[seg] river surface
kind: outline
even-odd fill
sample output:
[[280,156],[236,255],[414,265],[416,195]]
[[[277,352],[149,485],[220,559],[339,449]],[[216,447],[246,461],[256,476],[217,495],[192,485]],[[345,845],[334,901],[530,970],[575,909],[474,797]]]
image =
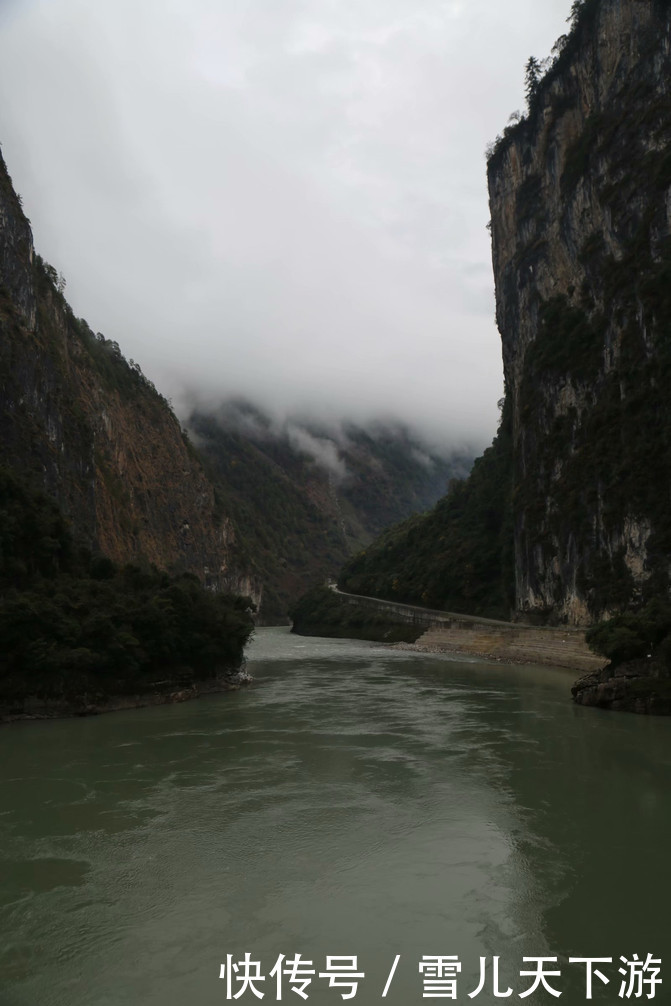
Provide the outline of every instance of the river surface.
[[[615,958],[615,964],[599,966],[611,983],[594,982],[597,1001],[618,1003],[620,955],[663,958],[656,1002],[671,1002],[669,891],[671,852],[671,721],[574,707],[569,698],[571,672],[460,661],[351,641],[300,638],[282,629],[261,629],[249,651],[252,688],[174,706],[117,713],[91,719],[15,724],[0,728],[0,1005],[11,1006],[206,1006],[226,1002],[227,982],[219,978],[221,963],[242,961],[246,952],[259,963],[266,1003],[276,1002],[277,988],[270,974],[280,954],[303,957],[324,973],[327,956],[357,956],[359,1005],[379,1002],[392,965],[401,956],[385,1001],[396,1006],[423,1002],[421,958],[440,955],[459,957],[458,1002],[492,1003],[491,958],[499,955],[502,990],[513,987],[511,1002],[585,1002],[585,967],[565,961],[568,956]],[[560,1001],[544,993],[518,999],[532,980],[519,976],[523,956],[558,956]],[[340,990],[316,974],[306,990],[314,1006],[343,1003]],[[476,999],[467,997],[479,984],[480,957],[487,957],[487,985]],[[302,1003],[285,977],[282,999]],[[260,1003],[248,988],[237,1002]]]

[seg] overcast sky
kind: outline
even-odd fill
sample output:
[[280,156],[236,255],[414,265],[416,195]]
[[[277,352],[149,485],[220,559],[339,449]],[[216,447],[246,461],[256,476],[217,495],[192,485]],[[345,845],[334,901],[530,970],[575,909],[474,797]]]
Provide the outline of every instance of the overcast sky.
[[0,0],[0,139],[9,169],[33,225],[36,247],[67,279],[66,294],[76,313],[121,346],[178,406],[189,389],[211,399],[240,393],[273,410],[315,409],[336,416],[396,415],[444,438],[486,444],[495,430],[502,381],[500,340],[495,327],[484,148],[523,104],[523,69],[529,55],[545,56],[566,27],[568,0],[32,0]]

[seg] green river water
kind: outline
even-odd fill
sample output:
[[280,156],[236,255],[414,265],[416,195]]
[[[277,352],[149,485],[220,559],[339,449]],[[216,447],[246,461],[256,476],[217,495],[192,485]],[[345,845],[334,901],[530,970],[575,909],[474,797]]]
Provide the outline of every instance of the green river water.
[[[246,951],[260,964],[265,1003],[276,1002],[277,989],[270,973],[279,955],[301,955],[324,973],[327,956],[356,956],[361,977],[354,1003],[378,1003],[396,955],[401,956],[385,1002],[406,1006],[424,1001],[419,962],[428,955],[455,955],[461,963],[457,1002],[493,1003],[491,957],[499,955],[502,989],[514,988],[509,1001],[585,1003],[585,968],[566,957],[612,957],[616,963],[599,965],[611,984],[595,981],[595,1001],[619,1003],[619,955],[662,958],[656,1002],[671,1002],[669,890],[671,847],[671,721],[574,707],[570,700],[571,672],[458,661],[352,641],[300,638],[283,629],[259,629],[249,653],[253,687],[175,706],[123,712],[92,719],[13,724],[0,729],[0,1006],[210,1006],[228,1001],[219,965],[243,960]],[[544,992],[519,999],[531,980],[519,976],[523,956],[559,956],[558,1000]],[[341,991],[316,974],[306,990],[314,1006],[342,1003]],[[487,984],[477,998],[467,997],[479,984],[480,957],[487,957]],[[284,979],[282,1001],[304,1002]],[[261,1003],[247,988],[237,1003]]]

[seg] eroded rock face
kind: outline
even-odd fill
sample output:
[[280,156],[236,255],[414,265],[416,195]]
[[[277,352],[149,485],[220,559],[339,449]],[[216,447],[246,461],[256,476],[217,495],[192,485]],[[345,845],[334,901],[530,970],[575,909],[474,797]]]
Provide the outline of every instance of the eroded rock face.
[[172,572],[189,571],[214,588],[249,595],[259,604],[260,585],[239,553],[234,527],[217,506],[213,487],[169,406],[135,366],[127,364],[116,345],[94,335],[85,323],[75,318],[54,282],[52,272],[33,256],[32,233],[0,159],[0,437],[3,447],[2,462],[56,499],[80,539],[121,563],[142,560]]
[[35,327],[36,315],[36,304],[33,283],[33,244],[31,228],[22,210],[20,199],[15,192],[5,166],[4,160],[0,153],[0,282],[6,289],[11,299],[27,328],[32,331]]
[[671,715],[671,678],[665,666],[652,658],[623,663],[613,670],[610,665],[600,671],[592,672],[581,677],[571,689],[576,704],[618,711],[657,715]]
[[540,86],[527,119],[509,130],[492,155],[488,167],[498,324],[502,336],[505,379],[513,410],[514,490],[513,494],[516,612],[584,625],[651,591],[668,590],[671,555],[671,422],[669,389],[671,377],[671,15],[669,3],[650,0],[603,0],[589,7],[559,60]]

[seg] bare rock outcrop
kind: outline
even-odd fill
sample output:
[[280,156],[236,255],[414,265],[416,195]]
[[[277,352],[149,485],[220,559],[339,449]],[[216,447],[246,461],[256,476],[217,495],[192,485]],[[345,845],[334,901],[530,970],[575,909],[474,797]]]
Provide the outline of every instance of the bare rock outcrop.
[[502,336],[505,379],[513,416],[515,594],[517,615],[581,625],[668,588],[671,560],[671,266],[671,7],[660,0],[586,0],[572,33],[559,44],[559,56],[531,98],[529,117],[507,129],[490,156],[488,169],[498,325]]

